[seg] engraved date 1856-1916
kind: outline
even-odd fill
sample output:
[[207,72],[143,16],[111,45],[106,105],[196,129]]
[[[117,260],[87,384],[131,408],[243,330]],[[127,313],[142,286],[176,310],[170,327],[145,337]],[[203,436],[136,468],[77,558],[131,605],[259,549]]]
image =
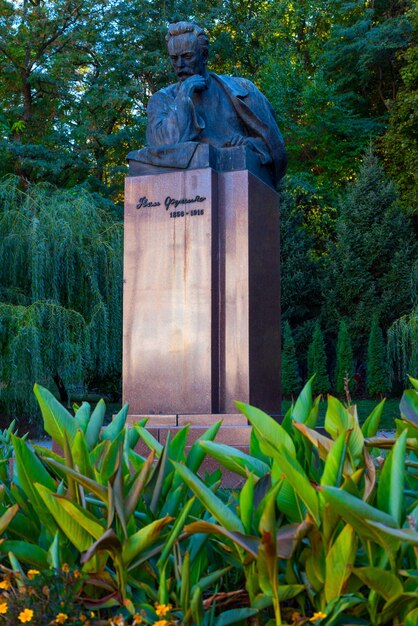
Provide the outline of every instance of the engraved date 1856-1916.
[[194,210],[186,211],[173,211],[169,213],[170,218],[176,218],[183,217],[186,215],[195,216],[199,216],[204,215],[204,209],[192,209]]

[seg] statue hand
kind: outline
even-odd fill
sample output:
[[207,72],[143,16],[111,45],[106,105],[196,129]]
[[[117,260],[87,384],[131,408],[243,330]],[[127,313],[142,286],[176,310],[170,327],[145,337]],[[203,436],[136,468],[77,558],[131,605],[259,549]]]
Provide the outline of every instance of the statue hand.
[[225,142],[224,147],[232,147],[236,146],[245,145],[247,142],[247,138],[237,133],[235,133]]
[[207,88],[206,80],[202,75],[196,74],[187,78],[181,83],[180,88],[180,92],[189,97],[192,97],[195,91],[199,92]]

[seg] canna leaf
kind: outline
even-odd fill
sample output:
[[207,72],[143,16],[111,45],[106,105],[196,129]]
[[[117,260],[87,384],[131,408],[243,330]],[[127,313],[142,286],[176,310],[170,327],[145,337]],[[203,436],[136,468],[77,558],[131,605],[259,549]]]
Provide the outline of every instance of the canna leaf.
[[[42,485],[36,484],[36,487],[45,505],[55,520],[58,526],[76,548],[81,552],[86,550],[92,545],[98,527],[103,534],[103,528],[94,519],[88,518],[86,512],[82,513],[75,504],[71,502],[62,496],[58,496],[50,491]],[[79,522],[81,518],[83,523]],[[85,529],[87,525],[89,530]]]
[[39,569],[39,570],[48,569],[49,566],[48,561],[48,553],[36,544],[27,541],[7,540],[0,544],[0,551],[2,554],[6,554],[11,551],[19,561],[26,564]]
[[214,626],[227,626],[238,622],[242,622],[257,614],[259,610],[248,608],[235,608],[227,611],[223,611],[220,617],[216,618],[214,622]]
[[227,445],[209,441],[203,441],[199,444],[203,449],[206,452],[220,463],[227,469],[246,478],[251,471],[256,477],[262,477],[270,472],[270,467],[262,461],[249,455],[238,449]]
[[173,464],[176,470],[187,485],[193,492],[216,520],[226,529],[232,532],[239,532],[244,534],[244,528],[240,519],[196,476],[185,466],[174,462]]
[[385,399],[383,399],[372,411],[368,417],[363,424],[361,429],[365,438],[369,438],[375,436],[378,430],[385,403]]
[[399,595],[403,593],[403,587],[401,582],[394,574],[379,567],[364,567],[360,568],[354,568],[353,572],[362,582],[382,596],[385,600],[389,600],[391,597]]
[[64,432],[66,432],[71,445],[76,434],[78,426],[77,423],[71,415],[51,393],[46,389],[35,383],[34,388],[34,392],[41,410],[44,422],[44,429],[62,449],[64,446]]
[[173,518],[169,516],[164,517],[155,521],[142,528],[133,535],[129,537],[123,546],[122,557],[125,566],[128,566],[131,561],[137,557],[139,553],[145,551],[159,539],[162,531],[167,524],[171,522]]
[[87,428],[88,423],[90,418],[91,411],[91,407],[87,402],[83,402],[76,412],[74,418],[82,432],[85,433]]
[[296,422],[305,423],[308,421],[313,406],[312,399],[312,387],[313,381],[316,375],[314,374],[308,381],[303,388],[298,397],[293,407],[291,413],[291,419]]
[[0,518],[0,536],[2,535],[13,519],[19,510],[19,507],[16,503],[9,508],[3,514]]
[[349,434],[345,432],[342,432],[333,443],[332,447],[328,453],[321,479],[321,485],[328,485],[338,487],[340,486],[344,467],[347,447],[347,439]]
[[295,447],[292,439],[282,426],[271,417],[259,409],[247,404],[239,402],[235,402],[238,409],[246,416],[248,420],[257,431],[262,439],[268,440],[274,447],[278,448],[282,444],[294,458],[296,455]]
[[205,457],[205,451],[201,448],[200,442],[205,441],[213,441],[215,438],[222,424],[221,420],[214,424],[200,437],[194,442],[187,456],[186,461],[186,465],[190,470],[196,474],[200,467]]
[[251,473],[241,491],[239,498],[239,507],[240,517],[244,527],[246,533],[251,533],[253,515],[254,509],[254,478]]
[[121,409],[113,418],[109,425],[105,428],[103,430],[101,434],[101,440],[109,439],[113,442],[115,439],[122,431],[125,425],[129,409],[129,405],[126,403]]
[[184,531],[190,534],[199,534],[204,533],[210,535],[220,535],[229,539],[234,543],[248,552],[253,558],[257,558],[257,553],[260,541],[258,537],[247,535],[241,533],[228,531],[223,527],[207,521],[199,521],[186,525]]
[[97,404],[91,415],[85,434],[86,443],[90,451],[99,443],[99,438],[100,434],[103,424],[106,408],[105,402],[101,399]]
[[381,474],[377,492],[377,499],[378,507],[383,511],[390,514],[400,526],[402,516],[404,496],[405,466],[407,433],[405,430],[398,439],[385,460]]
[[325,563],[325,569],[326,573],[325,577],[324,590],[326,602],[330,602],[334,598],[340,596],[344,586],[351,574],[350,567],[353,563],[356,555],[357,539],[354,529],[350,524],[346,524],[329,550],[326,556]]

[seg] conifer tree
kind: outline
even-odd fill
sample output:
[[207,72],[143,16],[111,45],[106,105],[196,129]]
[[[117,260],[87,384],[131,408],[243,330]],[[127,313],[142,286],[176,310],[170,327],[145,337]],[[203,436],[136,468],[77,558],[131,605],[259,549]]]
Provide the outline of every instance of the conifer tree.
[[313,384],[313,389],[314,393],[320,393],[325,394],[330,391],[330,382],[327,369],[327,362],[324,338],[318,321],[315,326],[311,342],[308,349],[308,377],[311,378],[315,373],[316,375]]
[[[344,381],[347,375],[351,383],[354,370],[353,363],[353,355],[350,335],[345,320],[340,320],[337,342],[337,357],[335,375],[335,389],[338,395],[344,394],[345,390],[345,386]],[[352,384],[350,384],[348,388],[352,389]]]
[[367,390],[371,397],[382,396],[388,391],[388,376],[386,364],[386,350],[382,331],[379,325],[378,317],[375,315],[372,320],[368,344],[367,357]]
[[299,374],[296,353],[295,344],[289,322],[287,320],[284,325],[283,334],[283,348],[281,356],[281,388],[282,396],[286,398],[290,398],[296,394],[299,390],[301,385],[301,379]]

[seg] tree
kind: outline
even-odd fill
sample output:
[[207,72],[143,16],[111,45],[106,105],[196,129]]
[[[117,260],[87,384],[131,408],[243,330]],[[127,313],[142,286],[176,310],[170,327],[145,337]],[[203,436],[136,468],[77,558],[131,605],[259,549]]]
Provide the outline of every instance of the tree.
[[308,378],[311,378],[315,373],[316,375],[313,384],[313,389],[314,393],[318,393],[325,394],[329,392],[331,387],[327,369],[327,362],[325,346],[323,335],[318,321],[315,326],[311,342],[308,351]]
[[411,310],[412,298],[410,276],[418,251],[410,220],[399,206],[394,186],[386,177],[376,155],[369,151],[365,156],[356,182],[348,187],[340,203],[340,210],[336,228],[336,241],[330,245],[327,257],[323,258],[323,271],[322,286],[324,303],[322,318],[328,332],[337,333],[340,318],[349,318],[354,351],[360,359],[364,357],[372,315],[377,314],[384,329],[388,328],[393,321]]
[[291,398],[300,390],[301,384],[301,380],[298,369],[295,345],[290,325],[288,322],[285,322],[283,336],[283,348],[281,356],[281,388],[282,396],[286,398]]
[[63,191],[44,184],[33,185],[25,192],[19,190],[17,178],[8,178],[0,186],[0,403],[9,414],[19,415],[30,413],[34,408],[32,389],[35,380],[49,385],[55,380],[62,400],[68,400],[68,391],[73,387],[82,388],[88,371],[94,371],[98,376],[121,370],[122,276],[122,225],[113,218],[106,209],[86,193]]
[[[350,335],[348,329],[347,324],[344,320],[340,320],[337,342],[337,348],[335,378],[335,390],[339,395],[343,395],[345,392],[345,379],[348,378],[351,383],[354,371],[353,360],[353,354]],[[348,386],[352,389],[352,384]]]
[[380,327],[377,315],[373,315],[368,344],[367,357],[367,389],[370,396],[375,397],[377,396],[382,397],[388,390],[388,375],[386,365],[386,351],[382,331]]

